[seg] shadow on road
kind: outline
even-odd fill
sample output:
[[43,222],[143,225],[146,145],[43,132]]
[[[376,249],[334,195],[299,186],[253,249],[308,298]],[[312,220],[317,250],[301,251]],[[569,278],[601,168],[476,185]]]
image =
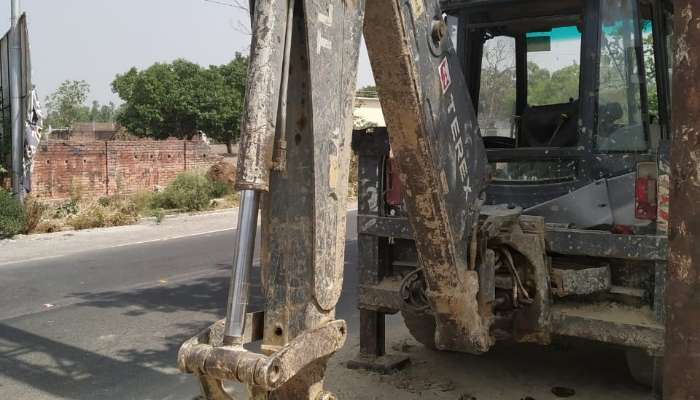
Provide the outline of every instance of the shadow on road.
[[[165,284],[160,286],[128,291],[111,291],[99,293],[75,293],[71,295],[84,300],[79,303],[80,307],[93,307],[116,310],[124,316],[137,318],[155,313],[167,313],[196,312],[198,316],[196,321],[175,324],[167,327],[167,331],[175,334],[162,338],[162,342],[157,348],[141,349],[124,349],[116,353],[120,358],[136,365],[167,368],[174,367],[177,353],[181,344],[207,327],[215,321],[224,317],[229,285],[229,276],[215,276],[213,277],[201,278],[181,284]],[[261,310],[264,303],[260,287],[260,268],[254,268],[251,278],[251,293],[249,310]],[[148,330],[158,330],[164,327],[148,326]]]
[[[23,391],[22,386],[42,391],[50,397],[69,399],[91,399],[164,398],[178,386],[192,381],[175,371],[177,351],[182,343],[225,315],[230,266],[219,265],[220,273],[181,282],[162,282],[157,286],[125,290],[115,290],[97,293],[78,292],[68,295],[75,300],[72,305],[50,311],[58,313],[57,318],[66,318],[59,324],[63,334],[70,332],[72,344],[62,343],[63,339],[51,338],[52,330],[40,333],[18,320],[0,322],[0,375],[22,384],[9,389]],[[340,314],[354,313],[356,306],[357,275],[353,263],[346,265],[345,291],[338,309]],[[94,331],[111,331],[106,326],[107,321],[118,325],[117,331],[128,332],[113,345],[96,344],[90,341],[95,336]],[[260,269],[256,267],[251,275],[251,294],[249,310],[261,310],[264,304],[260,283]],[[353,241],[348,250],[350,257],[356,257],[356,248]],[[131,335],[138,337],[133,342]]]
[[[226,302],[229,285],[229,267],[223,273],[227,276],[215,276],[199,278],[184,283],[172,284],[165,282],[158,286],[126,291],[109,291],[97,293],[87,293],[81,292],[69,294],[72,297],[80,299],[80,306],[116,309],[129,309],[123,315],[135,317],[153,312],[166,313],[173,313],[185,311],[198,311],[212,314],[220,319],[226,312]],[[264,305],[260,287],[260,269],[256,266],[251,273],[250,291],[251,295],[250,306],[259,309]]]
[[[75,293],[71,296],[82,300],[74,305],[80,315],[90,316],[89,308],[111,309],[96,314],[106,319],[115,317],[106,312],[114,312],[127,319],[119,319],[120,323],[135,327],[130,330],[151,335],[153,342],[120,349],[113,349],[114,358],[35,334],[0,322],[0,374],[58,398],[75,399],[102,399],[147,398],[133,396],[133,391],[145,393],[152,387],[181,379],[173,370],[176,365],[176,357],[181,343],[205,328],[214,321],[222,317],[225,311],[228,286],[228,276],[205,277],[179,284],[165,284],[160,286],[127,291],[111,291],[99,293]],[[259,274],[253,274],[253,307],[260,306]],[[166,326],[149,326],[148,322],[162,320],[161,313],[172,314],[173,321]],[[84,327],[74,325],[69,328],[78,336]],[[176,313],[189,312],[192,321]],[[164,373],[159,369],[167,369],[173,373]],[[166,332],[160,337],[153,332]]]
[[136,376],[141,380],[156,382],[164,381],[167,375],[153,368],[145,367],[138,361],[122,361],[42,337],[4,324],[0,324],[0,370],[3,375],[60,398],[70,399],[113,398],[109,391],[121,383],[115,381],[114,371],[125,370],[131,375]]

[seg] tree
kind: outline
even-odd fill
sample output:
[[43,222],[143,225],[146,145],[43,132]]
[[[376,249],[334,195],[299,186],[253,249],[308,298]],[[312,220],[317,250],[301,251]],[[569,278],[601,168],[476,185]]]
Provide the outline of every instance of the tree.
[[528,65],[528,104],[533,106],[566,103],[579,97],[579,84],[580,66],[575,63],[571,65],[552,72],[546,69],[539,67],[537,64],[529,62]]
[[157,63],[142,71],[133,68],[124,74],[118,75],[112,83],[113,90],[125,103],[118,114],[117,121],[135,135],[160,139],[171,137],[190,138],[199,131],[204,131],[208,136],[227,144],[230,153],[232,143],[238,138],[244,101],[247,72],[247,58],[237,53],[234,60],[225,65],[203,68],[196,64],[180,59],[168,64]]
[[656,64],[654,48],[654,41],[653,36],[651,33],[651,21],[645,21],[643,31],[642,29],[643,42],[644,64],[646,76],[648,104],[648,110],[650,114],[657,116],[659,115],[659,108],[658,89],[656,79]]
[[45,125],[60,128],[71,128],[75,122],[114,122],[116,111],[116,106],[111,102],[107,105],[102,105],[97,101],[93,101],[91,107],[84,105],[90,93],[90,88],[89,84],[82,80],[80,81],[64,81],[54,93],[47,97],[46,102],[48,115]]
[[57,127],[61,127],[70,128],[76,122],[87,120],[89,114],[88,110],[84,105],[90,91],[90,86],[84,81],[74,81],[65,80],[54,93],[47,97],[46,101],[47,111],[47,125]]
[[247,77],[248,69],[248,58],[236,53],[235,59],[228,64],[218,67],[218,73],[222,75],[224,79],[224,86],[219,88],[223,89],[221,96],[223,109],[221,115],[221,125],[216,129],[204,130],[209,133],[215,139],[227,145],[227,150],[231,155],[233,142],[237,140],[240,135],[240,124],[244,109]]
[[368,85],[370,86],[365,86],[357,90],[356,95],[359,97],[373,98],[377,98],[378,96],[377,87],[373,85]]
[[485,129],[499,121],[509,121],[515,111],[516,87],[514,41],[499,37],[486,42],[483,53],[481,77],[481,86],[479,100],[479,118]]
[[115,118],[116,111],[116,107],[114,103],[110,102],[109,104],[103,105],[97,101],[93,101],[92,106],[90,109],[88,116],[88,121],[84,122],[101,122],[106,123],[113,122]]

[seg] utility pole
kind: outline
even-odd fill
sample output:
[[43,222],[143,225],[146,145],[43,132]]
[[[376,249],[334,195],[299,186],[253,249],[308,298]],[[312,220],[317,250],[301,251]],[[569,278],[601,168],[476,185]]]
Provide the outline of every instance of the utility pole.
[[18,24],[20,13],[20,0],[11,0],[11,26],[9,38],[10,42],[9,73],[11,105],[10,103],[12,143],[12,168],[13,190],[19,200],[23,200],[24,194],[23,184],[24,174],[24,139],[22,117],[20,87],[21,89],[21,52],[20,33],[18,28]]
[[698,116],[700,112],[700,0],[674,0],[674,49],[672,93],[673,110],[672,115],[673,135],[671,149],[670,229],[669,233],[670,253],[668,267],[666,293],[667,315],[664,382],[664,399],[670,400],[683,399],[700,399],[700,247],[698,243],[700,236],[700,120]]

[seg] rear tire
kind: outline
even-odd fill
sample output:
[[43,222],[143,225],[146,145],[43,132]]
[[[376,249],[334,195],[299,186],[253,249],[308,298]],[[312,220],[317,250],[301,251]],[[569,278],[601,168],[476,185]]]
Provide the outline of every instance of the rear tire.
[[414,311],[402,310],[401,313],[407,328],[415,340],[422,344],[427,348],[434,350],[436,349],[435,340],[435,336],[436,326],[434,317],[430,314],[419,311]]
[[650,356],[645,350],[637,348],[626,348],[626,355],[627,363],[630,374],[635,381],[651,389],[656,393],[662,393],[663,387],[663,357],[655,356]]

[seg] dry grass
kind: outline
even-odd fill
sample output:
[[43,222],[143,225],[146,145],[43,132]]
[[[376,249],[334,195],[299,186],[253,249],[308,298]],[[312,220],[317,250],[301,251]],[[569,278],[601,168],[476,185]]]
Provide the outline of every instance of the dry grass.
[[40,201],[30,196],[25,200],[24,208],[25,207],[26,220],[25,225],[25,233],[35,232],[37,228],[41,223],[49,208],[47,204]]
[[141,192],[131,195],[119,194],[94,200],[87,199],[80,187],[72,185],[70,199],[49,205],[36,201],[27,202],[27,215],[32,224],[27,224],[29,233],[47,233],[73,229],[78,230],[128,225],[136,223],[141,217],[155,217],[157,223],[162,222],[167,212],[186,212],[237,207],[239,203],[238,193],[231,194],[231,189],[225,184],[207,179],[203,173],[188,172],[182,174],[161,193]]

